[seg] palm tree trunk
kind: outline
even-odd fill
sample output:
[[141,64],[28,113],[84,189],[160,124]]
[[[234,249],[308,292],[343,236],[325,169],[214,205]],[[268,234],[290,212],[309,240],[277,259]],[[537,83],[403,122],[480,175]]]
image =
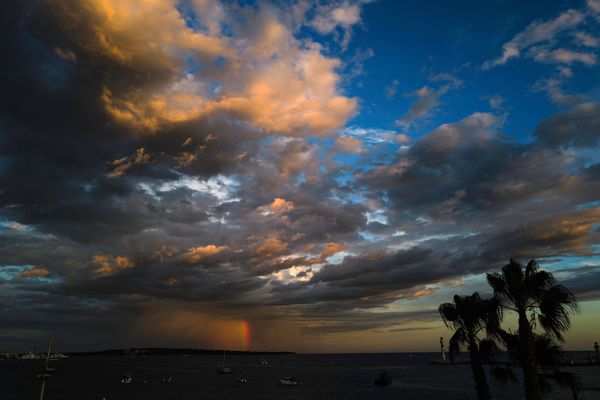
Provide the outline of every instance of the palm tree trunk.
[[535,339],[528,319],[525,310],[519,312],[519,321],[520,353],[521,362],[523,371],[525,396],[527,400],[542,400],[541,392],[537,370],[537,364],[535,354]]
[[474,380],[475,382],[477,394],[479,400],[491,400],[490,390],[486,379],[485,372],[482,365],[481,358],[478,348],[477,344],[474,340],[470,340],[469,347],[470,363]]

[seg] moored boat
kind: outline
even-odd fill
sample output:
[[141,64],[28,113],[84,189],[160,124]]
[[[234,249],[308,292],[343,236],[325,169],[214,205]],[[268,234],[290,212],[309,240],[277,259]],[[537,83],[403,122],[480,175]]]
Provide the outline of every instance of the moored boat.
[[223,353],[223,360],[221,364],[219,366],[218,364],[217,373],[220,374],[232,374],[233,372],[232,368],[228,367],[225,366],[225,350]]
[[291,377],[286,377],[284,378],[279,380],[278,384],[284,386],[297,386],[302,384],[295,379],[297,378]]
[[232,374],[233,372],[232,368],[227,367],[220,365],[217,370],[217,373],[220,374]]
[[378,386],[388,386],[392,384],[393,380],[392,376],[386,371],[384,371],[374,380],[374,384]]

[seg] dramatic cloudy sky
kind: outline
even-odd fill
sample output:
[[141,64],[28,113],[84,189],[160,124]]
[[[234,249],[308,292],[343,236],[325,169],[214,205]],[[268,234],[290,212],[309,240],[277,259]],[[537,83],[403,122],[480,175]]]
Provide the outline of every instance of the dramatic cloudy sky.
[[448,335],[435,309],[454,294],[489,293],[483,273],[499,269],[509,257],[536,258],[579,296],[583,309],[568,336],[568,348],[587,349],[597,338],[600,300],[600,1],[442,1],[292,0],[286,1],[136,0],[8,1],[0,5],[0,349],[22,350],[41,345],[52,335],[63,350],[137,346],[182,346],[309,351],[395,351],[436,350],[439,335]]

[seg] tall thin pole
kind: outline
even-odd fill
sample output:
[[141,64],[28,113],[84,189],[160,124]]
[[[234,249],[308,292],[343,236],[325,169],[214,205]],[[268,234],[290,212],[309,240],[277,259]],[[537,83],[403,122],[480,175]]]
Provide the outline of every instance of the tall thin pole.
[[44,400],[44,396],[45,390],[46,381],[44,378],[42,381],[40,395],[39,399],[42,400]]
[[49,365],[48,365],[52,349],[52,339],[50,339],[49,342],[47,353],[45,361],[44,370],[41,374],[38,374],[38,376],[42,381],[39,400],[44,400],[46,382],[49,380],[54,370],[53,368],[49,368]]

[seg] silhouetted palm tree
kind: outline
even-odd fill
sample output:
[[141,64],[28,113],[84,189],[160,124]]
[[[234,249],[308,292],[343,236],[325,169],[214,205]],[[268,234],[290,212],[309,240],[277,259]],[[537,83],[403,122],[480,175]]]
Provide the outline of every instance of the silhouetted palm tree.
[[[550,381],[564,387],[568,387],[571,391],[574,400],[578,399],[578,392],[579,380],[575,374],[562,371],[559,369],[565,357],[563,350],[549,335],[540,335],[534,334],[536,361],[543,371],[538,372],[538,379],[545,384],[541,385],[541,392],[550,391],[551,389]],[[513,362],[522,363],[520,349],[520,338],[518,334],[503,332],[500,335],[510,358]],[[494,366],[490,371],[492,376],[501,384],[506,385],[517,382],[516,376],[512,370],[510,362],[503,366]]]
[[562,334],[570,327],[569,311],[575,312],[579,311],[578,303],[573,294],[564,286],[557,284],[552,274],[538,269],[537,261],[531,260],[525,267],[515,259],[510,259],[509,263],[504,266],[501,273],[487,274],[487,280],[494,290],[494,294],[504,309],[513,311],[518,314],[518,328],[520,360],[523,369],[525,394],[527,400],[541,400],[541,382],[537,370],[537,364],[535,348],[536,344],[533,330],[537,319],[542,328],[550,335],[560,341],[564,341]]
[[482,299],[476,291],[472,296],[454,296],[454,303],[444,303],[439,306],[439,312],[447,327],[450,323],[454,333],[449,342],[449,355],[452,362],[461,345],[465,345],[468,349],[471,363],[471,367],[479,400],[489,400],[491,396],[482,364],[483,359],[488,355],[495,346],[493,341],[485,339],[481,340],[479,336],[483,331],[494,336],[499,329],[500,317],[500,308],[496,299]]

